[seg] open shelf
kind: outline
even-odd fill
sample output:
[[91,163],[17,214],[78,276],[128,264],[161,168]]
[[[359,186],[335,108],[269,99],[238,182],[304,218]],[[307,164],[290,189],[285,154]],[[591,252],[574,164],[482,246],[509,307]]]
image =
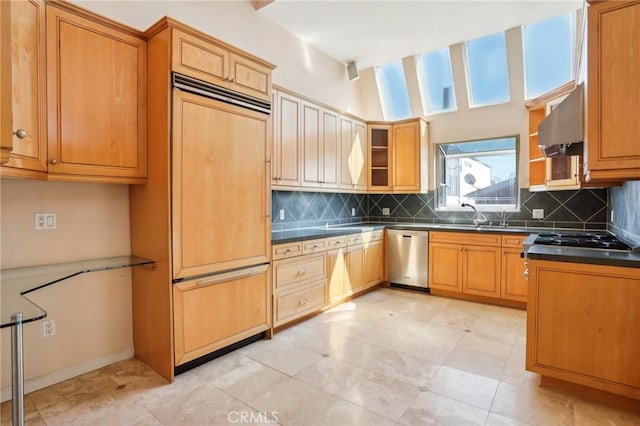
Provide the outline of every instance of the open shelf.
[[152,266],[154,261],[133,256],[116,257],[86,260],[83,261],[0,270],[1,292],[1,321],[0,328],[15,325],[14,314],[23,313],[23,323],[39,320],[47,316],[45,311],[24,296],[34,291],[54,284],[75,276],[85,273],[144,265]]

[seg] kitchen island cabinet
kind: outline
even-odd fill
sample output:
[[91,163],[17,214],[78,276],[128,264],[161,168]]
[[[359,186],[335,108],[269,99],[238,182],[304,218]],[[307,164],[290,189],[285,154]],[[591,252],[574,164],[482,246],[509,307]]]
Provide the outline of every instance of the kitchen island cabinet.
[[[529,286],[527,317],[527,344],[526,369],[543,375],[543,385],[550,377],[549,386],[559,386],[570,391],[575,391],[580,387],[593,389],[618,395],[623,398],[619,401],[637,409],[640,403],[640,341],[640,269],[636,268],[529,259]],[[579,387],[566,387],[567,382]]]

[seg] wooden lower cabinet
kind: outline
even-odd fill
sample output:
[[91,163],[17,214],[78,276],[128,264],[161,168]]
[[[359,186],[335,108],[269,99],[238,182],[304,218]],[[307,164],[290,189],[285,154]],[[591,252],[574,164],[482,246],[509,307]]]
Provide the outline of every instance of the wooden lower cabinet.
[[619,395],[640,401],[640,316],[640,269],[609,266],[546,261],[529,259],[529,294],[527,314],[527,347],[526,368],[541,375]]
[[[275,261],[273,274],[274,325],[276,327],[323,308],[326,303],[326,260],[324,250],[323,252],[299,256],[293,256]],[[320,241],[296,243],[312,251],[317,249],[320,245],[324,246]],[[280,252],[283,248],[279,246],[274,246],[274,252]],[[291,247],[289,243],[283,247]]]
[[346,273],[347,269],[346,264],[346,248],[340,248],[338,249],[331,250],[326,253],[327,263],[327,299],[330,304],[336,303],[340,300],[344,298],[346,291],[345,292]]
[[383,241],[375,241],[365,245],[364,252],[364,272],[365,276],[364,281],[364,285],[365,289],[370,288],[384,281],[384,266],[385,262],[384,255],[384,245]]
[[471,246],[462,246],[462,289],[463,293],[490,297],[500,297],[501,263],[501,251],[500,247]]
[[345,296],[349,296],[363,290],[365,282],[364,267],[364,250],[362,245],[356,245],[358,246],[349,247],[346,253],[345,266],[346,264],[345,283]]
[[462,254],[459,245],[443,243],[431,243],[429,246],[429,284],[430,288],[456,292],[462,292],[461,258]]
[[323,308],[325,304],[325,296],[326,292],[325,279],[320,280],[296,287],[293,291],[279,295],[274,298],[274,326],[277,326],[307,314]]
[[524,261],[521,257],[521,249],[511,248],[502,248],[502,276],[500,298],[525,302],[527,301],[528,283],[527,279],[524,277],[525,267]]
[[510,306],[523,307],[527,299],[527,280],[523,277],[524,261],[520,256],[522,243],[526,236],[515,234],[483,234],[479,233],[439,232],[430,232],[429,257],[429,285],[435,295],[440,291],[450,295],[466,295],[470,298],[480,297],[482,301],[492,301]]
[[269,264],[184,282],[174,285],[173,290],[174,303],[175,365],[180,365],[233,343],[269,329],[271,313],[270,301],[271,285]]

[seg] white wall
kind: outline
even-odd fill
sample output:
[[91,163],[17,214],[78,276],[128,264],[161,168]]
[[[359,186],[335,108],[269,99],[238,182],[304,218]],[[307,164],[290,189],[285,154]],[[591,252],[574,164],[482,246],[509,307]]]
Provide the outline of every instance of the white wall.
[[73,0],[72,2],[120,22],[143,31],[164,16],[169,16],[272,63],[277,66],[273,73],[273,83],[345,111],[362,116],[362,109],[359,104],[357,93],[357,83],[348,81],[346,65],[338,62],[312,47],[255,11],[249,1],[159,1],[155,0],[133,1]]
[[[124,255],[130,254],[129,204],[128,185],[118,185],[49,182],[3,179],[0,184],[1,218],[1,245],[0,260],[2,269]],[[24,351],[26,392],[115,361],[132,356],[132,337],[131,276],[129,268],[81,275],[34,292],[30,298],[48,312],[48,318],[56,321],[56,336],[45,338],[41,336],[42,321],[24,324]],[[10,329],[1,329],[1,383],[3,401],[10,396]],[[57,214],[57,229],[50,231],[35,231],[33,216],[35,212],[52,212]]]
[[[456,99],[458,110],[454,112],[432,115],[425,117],[429,121],[430,143],[434,144],[513,135],[519,135],[521,151],[519,159],[519,187],[528,187],[528,113],[524,105],[524,94],[521,29],[516,28],[506,31],[507,51],[510,81],[510,102],[492,106],[470,108],[467,96],[467,85],[464,60],[463,43],[450,46]],[[377,91],[374,69],[370,68],[361,72],[361,77],[358,81],[360,88],[361,103],[364,107],[365,118],[372,120],[383,120],[383,114]],[[415,62],[412,58],[404,58],[403,61],[409,93],[413,96],[410,100],[413,116],[417,117],[423,114],[420,102],[415,99],[420,90],[417,82]],[[429,187],[433,189],[435,179],[431,178]]]

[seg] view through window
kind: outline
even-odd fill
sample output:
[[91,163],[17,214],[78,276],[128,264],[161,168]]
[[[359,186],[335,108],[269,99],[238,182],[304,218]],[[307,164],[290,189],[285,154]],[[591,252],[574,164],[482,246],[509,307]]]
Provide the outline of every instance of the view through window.
[[516,210],[518,201],[517,168],[517,154],[518,136],[511,137],[442,144],[436,145],[437,159],[437,193],[438,209],[460,208],[461,203],[471,203],[481,210]]
[[448,47],[426,53],[417,57],[418,74],[420,82],[423,105],[427,115],[442,112],[454,111],[457,109],[456,105],[451,62],[450,51]]
[[505,33],[501,32],[466,42],[465,44],[467,75],[469,86],[470,106],[482,106],[498,104],[508,102],[510,98]]
[[411,117],[411,111],[402,61],[401,60],[379,66],[376,70],[379,91],[386,120],[396,120]]
[[523,27],[523,41],[525,84],[525,99],[532,99],[563,85],[573,79],[573,57],[575,38],[574,13],[555,17]]

